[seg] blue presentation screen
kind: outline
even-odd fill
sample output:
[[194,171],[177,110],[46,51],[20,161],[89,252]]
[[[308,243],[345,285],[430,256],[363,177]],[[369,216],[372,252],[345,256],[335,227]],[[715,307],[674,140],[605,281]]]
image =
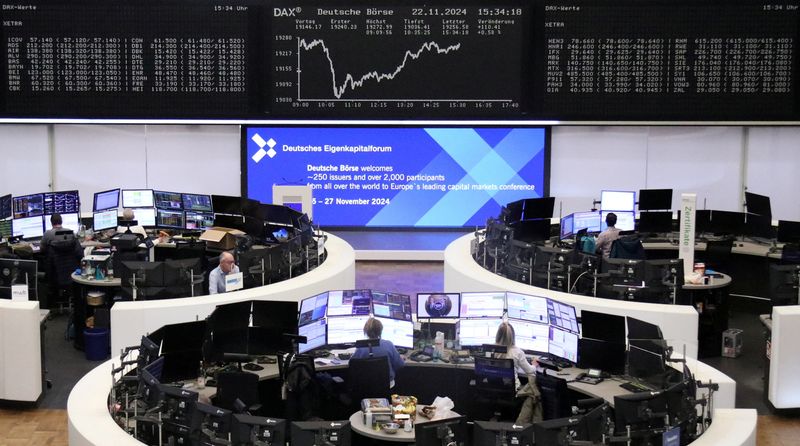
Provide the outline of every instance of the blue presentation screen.
[[315,223],[325,226],[384,227],[459,227],[484,225],[488,217],[498,217],[501,206],[520,199],[541,197],[547,195],[548,129],[538,127],[512,128],[330,127],[245,127],[243,138],[247,197],[267,203],[271,202],[273,184],[284,185],[310,184],[313,189],[313,213]]

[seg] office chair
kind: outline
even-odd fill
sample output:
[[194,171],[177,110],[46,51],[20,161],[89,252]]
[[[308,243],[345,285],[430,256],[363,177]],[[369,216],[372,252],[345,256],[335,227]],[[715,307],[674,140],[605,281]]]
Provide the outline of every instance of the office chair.
[[319,392],[316,379],[316,372],[313,358],[307,355],[291,354],[278,354],[279,375],[283,386],[283,393],[286,404],[284,418],[291,421],[299,421],[308,420],[315,416],[318,410]]
[[541,393],[544,420],[566,417],[571,414],[571,409],[570,396],[565,379],[537,372],[536,376],[537,384]]
[[612,242],[612,245],[609,257],[614,258],[640,260],[645,260],[646,258],[645,251],[641,241],[641,236],[637,234],[624,236]]
[[711,269],[722,272],[729,272],[729,262],[731,255],[733,244],[733,239],[728,239],[726,240],[714,240],[706,242],[706,250],[702,256],[707,269]]
[[783,247],[781,251],[781,264],[800,264],[800,244],[794,243],[786,243]]
[[486,420],[494,417],[499,421],[506,420],[515,421],[519,412],[521,401],[516,400],[516,384],[514,363],[512,359],[500,359],[475,356],[475,402],[473,419]]
[[355,359],[350,359],[348,367],[347,389],[350,397],[350,405],[353,411],[360,409],[361,400],[365,398],[388,398],[391,393],[390,387],[389,368],[388,357],[382,356],[380,357],[375,357]]
[[[54,239],[47,248],[46,271],[47,281],[50,287],[50,295],[47,304],[48,308],[55,304],[59,305],[59,313],[65,312],[64,304],[66,304],[67,310],[71,309],[71,297],[72,283],[71,274],[79,267],[82,254],[80,245],[72,230],[65,230],[57,231]],[[48,302],[52,298],[54,302]]]
[[533,280],[532,273],[534,265],[535,245],[515,240],[511,240],[508,248],[508,252],[503,271],[506,277],[518,282],[532,284]]
[[224,409],[235,410],[235,402],[237,399],[244,403],[247,410],[251,413],[257,413],[261,408],[259,397],[258,384],[259,379],[258,375],[248,372],[232,371],[234,372],[221,372],[217,374],[217,393],[214,399],[213,404]]

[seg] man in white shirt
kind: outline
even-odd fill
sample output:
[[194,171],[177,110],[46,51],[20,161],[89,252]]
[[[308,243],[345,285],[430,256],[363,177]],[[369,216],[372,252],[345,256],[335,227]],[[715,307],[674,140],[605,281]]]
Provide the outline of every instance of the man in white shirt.
[[604,258],[609,258],[611,250],[612,244],[615,240],[619,239],[621,230],[615,227],[617,220],[617,216],[613,212],[606,215],[606,221],[607,229],[598,235],[595,246],[596,252],[601,253]]
[[209,294],[214,294],[223,293],[226,291],[225,276],[231,274],[239,273],[239,268],[234,262],[234,257],[231,253],[226,251],[221,254],[220,257],[219,266],[212,270],[209,276]]

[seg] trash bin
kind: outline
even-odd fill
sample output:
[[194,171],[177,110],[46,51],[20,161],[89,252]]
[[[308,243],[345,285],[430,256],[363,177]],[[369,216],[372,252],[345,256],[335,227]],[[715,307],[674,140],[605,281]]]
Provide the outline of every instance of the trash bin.
[[742,336],[743,330],[732,328],[724,331],[722,335],[722,357],[736,358],[741,354],[742,346]]
[[110,330],[106,328],[85,328],[84,333],[85,354],[87,360],[95,361],[107,359],[110,355]]

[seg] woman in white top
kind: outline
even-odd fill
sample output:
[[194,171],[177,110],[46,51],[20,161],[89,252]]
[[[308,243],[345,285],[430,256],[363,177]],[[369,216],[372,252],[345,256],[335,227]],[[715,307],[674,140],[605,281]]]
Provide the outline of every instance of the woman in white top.
[[[517,424],[538,422],[543,420],[543,411],[541,400],[540,392],[536,383],[536,368],[527,360],[523,351],[515,345],[515,335],[513,327],[510,323],[504,322],[499,325],[496,335],[495,343],[499,345],[503,345],[507,347],[507,353],[498,355],[499,358],[513,359],[515,366],[515,376],[517,392],[517,397],[524,397],[525,399],[519,415],[516,421]],[[528,378],[528,383],[524,386],[520,386],[519,378],[516,375],[523,372]]]

